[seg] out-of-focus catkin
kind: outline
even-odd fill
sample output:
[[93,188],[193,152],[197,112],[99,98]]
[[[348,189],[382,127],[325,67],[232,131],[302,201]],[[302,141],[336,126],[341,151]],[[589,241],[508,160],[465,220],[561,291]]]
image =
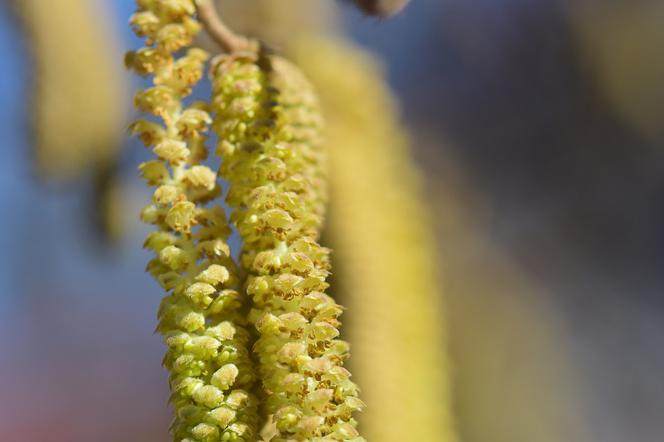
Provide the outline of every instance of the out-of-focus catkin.
[[420,176],[412,160],[407,138],[399,123],[396,108],[381,71],[372,57],[348,43],[307,37],[293,47],[293,56],[320,92],[327,123],[326,137],[329,145],[331,202],[329,228],[339,272],[335,280],[346,294],[349,309],[348,334],[356,352],[353,367],[368,405],[361,421],[363,432],[368,439],[384,442],[420,441],[448,442],[456,440],[453,429],[448,364],[445,354],[446,347],[443,337],[444,323],[435,268],[436,264],[435,243],[428,225],[428,215],[421,197]]
[[201,163],[207,157],[205,132],[211,122],[205,103],[196,103],[185,107],[182,101],[201,78],[208,55],[200,49],[188,49],[184,55],[174,59],[173,54],[187,48],[200,27],[194,17],[196,5],[190,0],[155,1],[138,0],[138,11],[130,18],[135,32],[146,39],[147,46],[127,54],[126,64],[138,73],[153,76],[154,86],[136,93],[135,104],[140,110],[161,119],[163,124],[146,120],[136,121],[131,128],[158,158],[141,164],[140,169],[147,183],[155,187],[152,203],[144,208],[141,217],[158,228],[147,237],[145,246],[157,255],[148,265],[148,269],[168,294],[160,306],[158,331],[162,334],[168,347],[164,362],[170,373],[171,398],[176,414],[172,429],[174,442],[256,441],[257,404],[250,392],[254,378],[248,348],[250,336],[244,326],[241,295],[234,289],[238,281],[226,239],[230,232],[223,208],[206,204],[221,193],[215,172]]
[[120,135],[124,116],[123,101],[125,86],[122,75],[112,55],[119,51],[114,44],[112,35],[100,21],[106,5],[97,5],[88,0],[58,0],[57,6],[41,0],[13,0],[13,4],[23,24],[34,64],[34,92],[32,104],[34,155],[38,173],[44,178],[65,181],[75,179],[90,171],[93,166],[104,165],[115,158],[121,144]]
[[331,440],[362,441],[355,427],[354,411],[363,407],[349,373],[342,365],[349,352],[348,344],[338,339],[341,307],[325,293],[330,268],[329,251],[318,243],[326,199],[325,157],[320,138],[322,123],[316,96],[309,83],[295,66],[280,57],[261,54],[257,61],[239,56],[220,57],[213,66],[213,109],[216,113],[214,127],[220,138],[219,149],[223,159],[220,174],[231,185],[226,200],[235,210],[232,217],[244,242],[240,263],[248,274],[246,289],[255,302],[250,318],[260,334],[254,350],[258,358],[264,396],[264,416],[274,423],[277,433],[273,441]]

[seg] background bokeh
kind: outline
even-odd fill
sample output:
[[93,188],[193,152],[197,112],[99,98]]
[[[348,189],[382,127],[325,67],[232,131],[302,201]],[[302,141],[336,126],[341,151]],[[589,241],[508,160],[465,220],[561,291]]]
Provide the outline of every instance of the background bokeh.
[[[439,241],[441,283],[452,372],[453,408],[461,440],[472,442],[654,442],[664,439],[664,350],[664,3],[656,0],[482,0],[414,0],[404,14],[388,22],[365,18],[347,5],[342,8],[344,25],[353,38],[382,57],[391,83],[401,103],[404,122],[411,132],[417,161],[425,173],[428,201]],[[104,235],[97,221],[110,208],[98,205],[92,172],[81,180],[54,183],[42,178],[34,162],[31,98],[34,87],[34,63],[16,15],[7,0],[0,5],[0,135],[3,157],[0,174],[0,441],[166,441],[169,418],[165,370],[159,369],[163,346],[153,332],[160,290],[143,270],[149,254],[140,248],[146,229],[135,216],[149,196],[134,168],[148,154],[127,138],[116,167],[123,208]],[[126,85],[126,121],[131,120],[131,92],[137,81],[121,69],[122,48],[139,46],[125,22],[133,10],[132,0],[92,1],[99,10],[99,18],[117,38],[116,47],[105,48]]]

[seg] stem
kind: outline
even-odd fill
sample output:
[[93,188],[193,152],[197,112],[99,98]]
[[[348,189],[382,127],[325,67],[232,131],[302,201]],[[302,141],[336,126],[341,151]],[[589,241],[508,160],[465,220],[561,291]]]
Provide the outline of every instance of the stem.
[[232,54],[235,53],[248,51],[252,49],[254,45],[251,40],[232,31],[221,19],[213,3],[213,0],[197,0],[198,16],[204,27],[211,38],[227,52]]

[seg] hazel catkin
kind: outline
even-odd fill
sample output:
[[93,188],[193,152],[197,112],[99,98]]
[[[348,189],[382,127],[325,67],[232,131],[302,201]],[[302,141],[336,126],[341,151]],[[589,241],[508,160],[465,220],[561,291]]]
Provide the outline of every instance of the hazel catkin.
[[[255,376],[248,349],[251,337],[245,326],[242,296],[235,288],[239,282],[226,240],[230,232],[224,211],[220,206],[207,204],[221,194],[215,172],[201,162],[207,157],[205,132],[211,122],[206,103],[195,102],[186,108],[182,101],[202,77],[207,54],[199,49],[188,48],[200,27],[194,17],[195,6],[192,0],[139,0],[139,9],[130,20],[136,33],[146,39],[147,47],[126,54],[126,64],[141,75],[152,75],[153,86],[137,93],[135,103],[140,110],[159,118],[162,123],[138,119],[130,128],[153,152],[157,158],[141,164],[139,168],[147,183],[155,188],[152,200],[141,213],[143,221],[155,225],[156,230],[148,235],[144,246],[156,254],[146,267],[167,293],[159,308],[157,330],[161,333],[168,348],[163,363],[170,373],[171,401],[175,409],[175,419],[171,428],[174,442],[248,441],[257,439],[257,401],[251,393]],[[173,53],[184,49],[184,54],[176,58]]]
[[244,242],[240,263],[247,273],[246,291],[254,301],[250,317],[260,336],[253,349],[258,358],[265,403],[265,417],[273,421],[277,435],[272,441],[303,440],[364,440],[358,434],[353,413],[363,407],[349,372],[342,366],[349,353],[348,343],[338,340],[341,308],[325,291],[330,270],[329,250],[318,244],[327,198],[325,170],[326,158],[320,134],[323,123],[315,93],[307,80],[295,66],[281,57],[260,54],[257,60],[249,56],[221,56],[212,66],[215,120],[213,126],[220,139],[219,151],[223,159],[220,174],[231,185],[226,200],[234,210],[231,216]]
[[422,193],[420,173],[412,159],[407,136],[399,120],[396,104],[374,56],[339,38],[309,36],[292,43],[291,50],[294,58],[318,89],[327,120],[326,137],[330,154],[330,200],[329,233],[337,258],[336,289],[340,289],[349,308],[348,335],[356,351],[354,370],[368,406],[360,421],[367,439],[385,442],[414,441],[431,441],[452,442],[457,440],[451,412],[450,382],[445,339],[442,331],[446,329],[439,283],[436,277],[436,258],[435,243]]

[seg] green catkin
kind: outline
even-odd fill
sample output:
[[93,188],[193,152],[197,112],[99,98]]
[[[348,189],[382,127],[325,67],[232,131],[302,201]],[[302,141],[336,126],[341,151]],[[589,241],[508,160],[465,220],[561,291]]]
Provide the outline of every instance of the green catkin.
[[187,108],[181,101],[191,93],[191,88],[202,78],[207,54],[199,49],[189,49],[178,59],[173,54],[188,47],[200,27],[194,17],[196,5],[190,0],[139,0],[137,13],[130,20],[138,36],[145,37],[148,46],[127,54],[126,64],[139,74],[153,77],[154,86],[136,93],[135,104],[140,110],[161,119],[163,124],[145,120],[136,121],[131,128],[159,158],[141,164],[140,169],[148,184],[155,187],[152,203],[145,207],[141,215],[143,221],[155,225],[157,229],[148,235],[145,246],[157,255],[148,263],[148,270],[168,293],[160,305],[158,329],[168,347],[163,363],[170,373],[171,401],[175,409],[175,419],[171,428],[174,442],[256,441],[257,403],[251,392],[254,376],[248,350],[250,336],[244,325],[241,295],[234,288],[239,283],[226,239],[230,232],[223,208],[207,204],[220,194],[216,173],[201,163],[207,157],[205,133],[211,121],[205,103],[194,103]]
[[337,339],[341,307],[324,292],[328,286],[326,279],[330,273],[329,250],[318,244],[326,199],[325,158],[320,137],[322,121],[316,97],[310,85],[297,68],[282,58],[262,54],[257,62],[252,57],[230,56],[220,57],[212,66],[215,120],[213,127],[220,138],[219,150],[223,159],[220,174],[230,185],[227,202],[235,210],[231,217],[244,241],[240,264],[247,273],[246,291],[253,299],[254,307],[249,316],[260,335],[253,349],[258,357],[264,397],[263,418],[273,422],[276,434],[272,441],[363,441],[355,428],[353,413],[363,407],[357,388],[342,365],[349,353],[348,343]]

